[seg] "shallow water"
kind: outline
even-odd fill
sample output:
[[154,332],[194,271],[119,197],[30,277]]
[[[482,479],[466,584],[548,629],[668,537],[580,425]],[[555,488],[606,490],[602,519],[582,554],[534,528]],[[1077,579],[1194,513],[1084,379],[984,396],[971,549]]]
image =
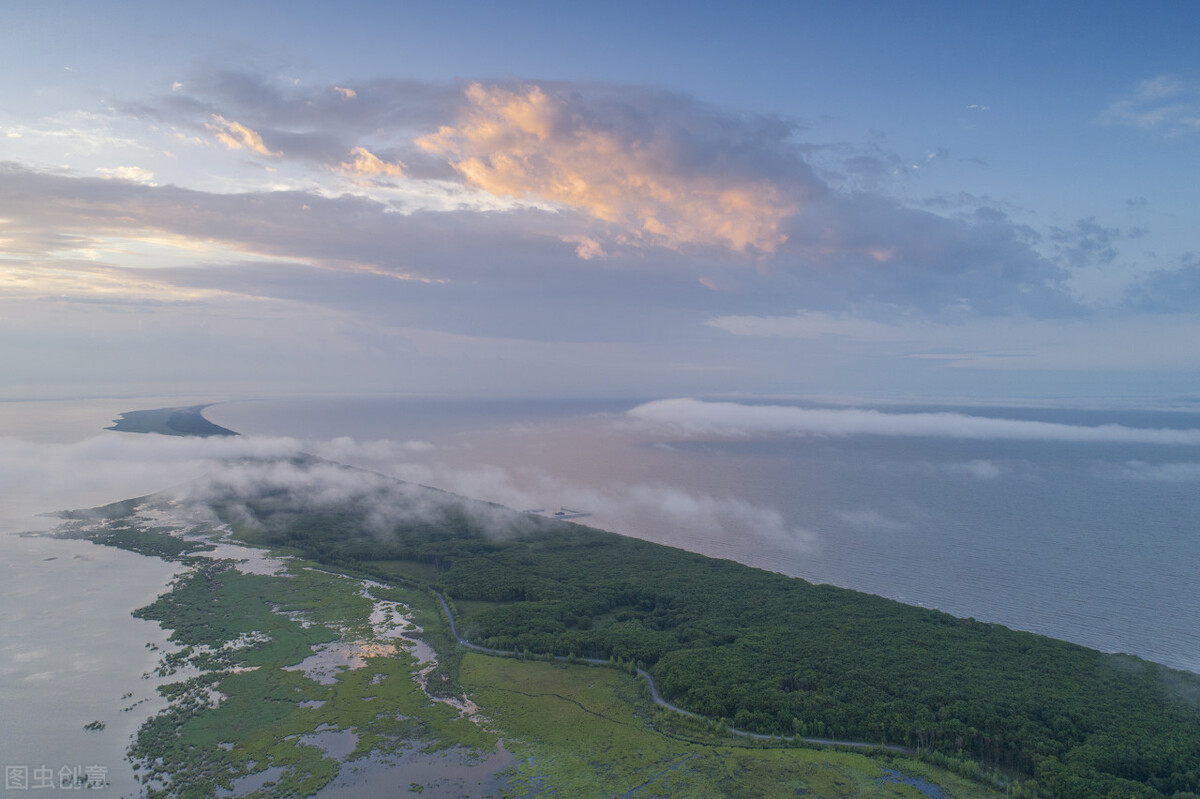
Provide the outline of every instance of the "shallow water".
[[411,786],[420,786],[421,797],[467,797],[471,799],[501,796],[506,778],[498,773],[515,764],[515,758],[501,745],[496,752],[489,755],[477,756],[458,748],[432,753],[411,750],[395,756],[375,755],[348,763],[338,778],[315,795],[319,799],[356,799],[360,797],[417,796]]
[[[0,750],[4,766],[36,768],[103,767],[113,795],[126,795],[137,790],[136,776],[123,757],[132,736],[144,720],[166,706],[155,687],[166,680],[142,676],[153,672],[163,652],[147,648],[146,644],[169,650],[166,633],[156,623],[133,618],[129,612],[148,603],[164,590],[177,568],[174,564],[91,543],[0,534],[0,708]],[[104,730],[86,731],[83,726],[95,720],[105,723]]]
[[[150,677],[165,651],[172,649],[158,623],[133,618],[130,612],[155,600],[179,570],[179,565],[88,542],[18,535],[26,531],[47,531],[61,521],[39,514],[71,508],[89,507],[164,489],[178,476],[151,463],[143,468],[104,468],[103,458],[109,447],[129,435],[102,430],[124,409],[183,403],[177,399],[150,398],[41,402],[0,402],[0,709],[0,764],[25,770],[35,791],[34,770],[69,770],[102,769],[109,796],[135,795],[141,786],[124,755],[133,735],[145,720],[166,706],[155,688],[175,678]],[[104,730],[88,731],[82,727],[94,721],[104,722]]]

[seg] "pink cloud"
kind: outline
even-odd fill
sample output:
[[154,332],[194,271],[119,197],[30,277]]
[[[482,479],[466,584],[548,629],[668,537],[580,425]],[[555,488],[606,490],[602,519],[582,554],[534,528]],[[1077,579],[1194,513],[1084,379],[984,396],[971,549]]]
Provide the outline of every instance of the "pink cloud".
[[469,105],[456,126],[442,126],[437,133],[416,140],[424,151],[444,155],[469,184],[497,196],[541,199],[579,210],[611,225],[619,243],[679,249],[688,245],[716,246],[739,252],[751,250],[771,253],[786,240],[781,223],[798,211],[798,204],[767,177],[748,174],[748,170],[707,168],[687,163],[685,121],[672,124],[649,116],[627,125],[590,111],[587,100],[576,93],[554,93],[532,84],[509,88],[474,84],[465,92]]

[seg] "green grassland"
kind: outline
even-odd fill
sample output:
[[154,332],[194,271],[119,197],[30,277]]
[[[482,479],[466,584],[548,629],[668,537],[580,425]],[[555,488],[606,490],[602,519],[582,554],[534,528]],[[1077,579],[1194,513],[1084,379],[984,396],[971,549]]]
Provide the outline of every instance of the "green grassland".
[[507,659],[471,653],[464,658],[460,675],[463,683],[494,725],[505,731],[507,748],[519,757],[510,788],[514,797],[552,788],[560,796],[597,797],[613,796],[728,797],[920,797],[925,795],[910,785],[882,781],[884,766],[911,776],[926,775],[947,795],[963,799],[1003,795],[983,786],[910,759],[873,758],[858,754],[789,747],[771,748],[735,743],[726,735],[720,744],[696,743],[686,737],[667,733],[677,724],[670,713],[645,700],[643,681],[616,669]]

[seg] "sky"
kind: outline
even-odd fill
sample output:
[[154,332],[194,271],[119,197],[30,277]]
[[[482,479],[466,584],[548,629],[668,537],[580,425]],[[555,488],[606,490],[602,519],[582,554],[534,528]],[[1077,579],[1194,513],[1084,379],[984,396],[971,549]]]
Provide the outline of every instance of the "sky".
[[217,398],[320,393],[490,396],[992,398],[1200,398],[1200,364],[1200,179],[1200,59],[1194,45],[1200,10],[1195,3],[623,3],[6,3],[0,54],[0,399],[194,394]]

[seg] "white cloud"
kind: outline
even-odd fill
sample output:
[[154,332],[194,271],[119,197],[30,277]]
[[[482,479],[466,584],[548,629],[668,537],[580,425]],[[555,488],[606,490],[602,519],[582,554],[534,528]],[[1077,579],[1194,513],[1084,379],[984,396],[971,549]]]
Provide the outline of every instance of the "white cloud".
[[[0,484],[7,488],[0,501],[0,522],[59,510],[91,507],[133,497],[162,492],[186,503],[206,503],[217,498],[227,501],[286,491],[288,503],[302,509],[352,501],[369,509],[368,527],[381,533],[402,520],[436,515],[456,499],[450,494],[422,490],[419,486],[432,486],[460,496],[497,503],[516,510],[547,506],[550,502],[594,513],[582,523],[722,557],[739,558],[745,539],[802,552],[819,546],[816,534],[788,523],[777,509],[665,484],[612,483],[600,486],[569,482],[541,470],[502,468],[488,465],[456,466],[427,462],[434,445],[421,441],[357,442],[349,438],[303,442],[290,438],[254,436],[199,438],[110,433],[73,443],[36,443],[0,436]],[[484,516],[499,536],[505,534],[520,517],[473,502],[468,509]],[[293,459],[304,451],[381,470],[348,469],[329,460],[303,464]]]
[[305,449],[320,457],[339,462],[354,462],[361,459],[372,462],[389,462],[418,453],[427,453],[436,449],[435,445],[427,441],[416,440],[404,441],[380,440],[360,442],[350,437],[339,437],[326,441],[305,442]]
[[835,515],[855,529],[870,532],[878,532],[888,534],[896,534],[912,531],[913,524],[888,517],[871,508],[860,508],[851,510],[835,511]]
[[750,405],[726,402],[709,402],[685,398],[654,401],[632,408],[627,415],[635,421],[687,435],[743,436],[798,435],[845,436],[850,435],[922,436],[989,440],[1050,440],[1076,442],[1144,443],[1174,445],[1200,445],[1200,429],[1163,429],[1135,428],[1113,424],[1090,426],[975,416],[949,412],[887,413],[869,409],[819,409],[772,405]]
[[915,330],[900,324],[893,324],[873,319],[840,314],[814,312],[799,312],[794,316],[723,316],[708,320],[705,324],[735,335],[746,336],[813,339],[829,336],[843,337],[861,341],[893,341],[910,337],[927,326],[925,322],[918,322]]
[[624,534],[725,558],[740,559],[746,557],[738,542],[750,539],[795,551],[810,551],[819,546],[818,534],[790,524],[777,509],[754,504],[735,497],[723,497],[665,484],[637,484],[615,481],[602,485],[574,483],[537,469],[508,469],[491,465],[460,467],[441,464],[408,462],[379,467],[400,478],[519,509],[569,507],[593,514],[580,522]]
[[1200,482],[1200,462],[1190,462],[1150,463],[1142,461],[1128,461],[1123,466],[1121,472],[1124,477],[1143,481],[1173,483],[1183,483]]
[[944,464],[944,469],[953,474],[960,474],[983,480],[995,479],[1003,474],[1003,469],[995,463],[987,460],[977,459],[965,462]]
[[160,491],[199,477],[225,459],[290,457],[301,451],[299,442],[289,438],[243,437],[189,438],[168,436],[108,433],[74,443],[35,443],[12,437],[0,437],[0,485],[4,486],[3,516],[21,517],[67,509],[93,506]]
[[1168,135],[1200,132],[1200,85],[1171,74],[1164,74],[1142,81],[1130,96],[1112,103],[1100,116],[1102,124],[1131,126],[1146,130],[1160,131]]
[[153,185],[154,172],[140,167],[132,166],[122,166],[118,167],[110,168],[97,167],[96,172],[102,177],[112,179],[120,179],[149,185]]

